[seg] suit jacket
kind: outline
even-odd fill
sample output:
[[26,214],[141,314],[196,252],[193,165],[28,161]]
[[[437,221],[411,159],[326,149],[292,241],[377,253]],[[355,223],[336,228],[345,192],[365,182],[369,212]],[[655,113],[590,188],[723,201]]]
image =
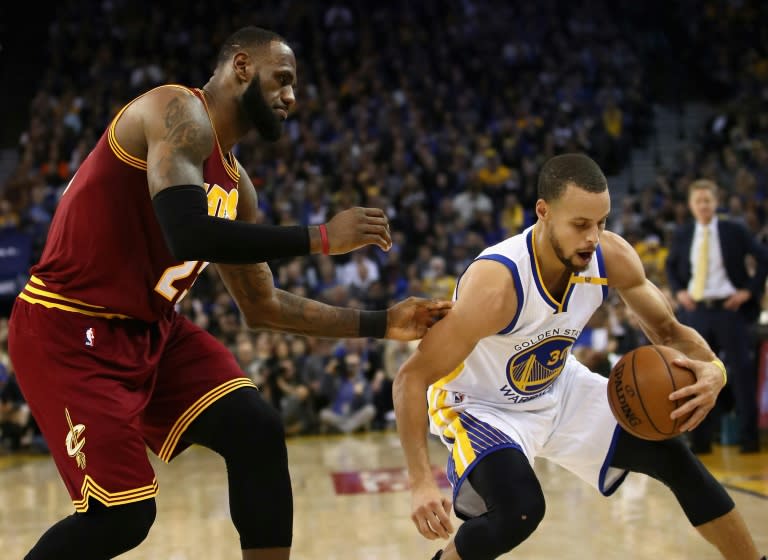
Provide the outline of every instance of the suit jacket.
[[[736,289],[748,289],[753,296],[740,308],[750,320],[754,320],[759,316],[761,299],[768,274],[768,247],[760,244],[742,224],[724,219],[718,219],[718,232],[724,265],[728,279]],[[674,293],[687,289],[692,274],[690,256],[695,229],[694,222],[679,227],[674,235],[666,262],[666,271],[669,284]],[[747,269],[745,259],[749,254],[756,260],[757,266],[755,276],[750,276]]]

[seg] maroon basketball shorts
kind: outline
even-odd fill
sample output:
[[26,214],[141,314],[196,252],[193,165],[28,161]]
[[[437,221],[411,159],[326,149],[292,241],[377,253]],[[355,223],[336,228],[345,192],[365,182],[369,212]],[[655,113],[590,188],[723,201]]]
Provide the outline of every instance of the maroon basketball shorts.
[[211,335],[180,315],[152,324],[124,319],[111,319],[51,308],[17,299],[11,317],[9,329],[9,352],[19,383],[78,512],[86,511],[91,497],[108,506],[130,503],[155,496],[158,486],[147,452],[147,446],[162,460],[168,462],[188,446],[181,438],[187,427],[207,406],[228,393],[253,384],[242,372],[230,352]]

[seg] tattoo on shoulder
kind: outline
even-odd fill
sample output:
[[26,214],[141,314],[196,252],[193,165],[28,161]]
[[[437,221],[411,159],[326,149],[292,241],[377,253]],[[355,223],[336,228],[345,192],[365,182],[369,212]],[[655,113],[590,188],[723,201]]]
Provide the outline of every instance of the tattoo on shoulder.
[[165,139],[176,149],[181,150],[199,150],[203,132],[199,124],[190,114],[184,103],[179,98],[174,98],[167,105],[164,117],[164,121],[166,129]]

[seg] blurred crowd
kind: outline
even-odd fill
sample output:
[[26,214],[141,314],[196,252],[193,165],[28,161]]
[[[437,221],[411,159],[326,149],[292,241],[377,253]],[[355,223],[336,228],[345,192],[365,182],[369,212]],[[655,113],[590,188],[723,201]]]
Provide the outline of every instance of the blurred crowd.
[[[385,208],[391,222],[394,244],[389,252],[369,248],[348,256],[289,259],[270,263],[277,287],[336,305],[380,309],[410,295],[451,298],[456,276],[484,248],[532,224],[538,167],[547,157],[569,151],[588,152],[610,176],[622,170],[632,147],[645,144],[653,132],[648,45],[658,44],[658,32],[633,27],[633,18],[620,17],[616,3],[590,0],[565,5],[554,0],[519,3],[477,0],[386,3],[277,1],[258,9],[247,3],[170,2],[162,6],[142,1],[106,0],[85,11],[78,2],[63,2],[45,40],[49,64],[29,108],[29,125],[19,136],[20,163],[2,189],[0,201],[0,246],[14,248],[0,253],[0,312],[6,317],[31,264],[38,258],[59,196],[112,117],[128,100],[156,85],[173,82],[201,88],[208,79],[219,43],[241,25],[255,24],[281,32],[296,50],[298,64],[297,107],[280,142],[267,145],[251,134],[234,149],[257,189],[264,223],[318,225],[342,209],[359,205]],[[243,369],[282,413],[288,434],[385,429],[393,425],[391,383],[396,371],[412,350],[413,344],[360,339],[336,341],[245,330],[237,309],[211,265],[178,309],[230,346]],[[634,242],[655,281],[663,286],[664,246],[672,226],[688,218],[684,187],[696,176],[714,176],[725,192],[723,210],[737,216],[765,238],[768,114],[753,107],[765,107],[765,30],[759,30],[760,47],[754,55],[715,56],[730,84],[740,84],[672,169],[660,169],[654,183],[627,197],[610,226]],[[586,329],[575,350],[588,365],[607,374],[615,357],[645,340],[620,302],[610,301]],[[743,3],[716,1],[690,29],[691,41],[703,41],[712,28],[728,33],[720,8]],[[34,422],[27,419],[16,446],[35,441]],[[12,384],[12,366],[4,355],[6,387]]]

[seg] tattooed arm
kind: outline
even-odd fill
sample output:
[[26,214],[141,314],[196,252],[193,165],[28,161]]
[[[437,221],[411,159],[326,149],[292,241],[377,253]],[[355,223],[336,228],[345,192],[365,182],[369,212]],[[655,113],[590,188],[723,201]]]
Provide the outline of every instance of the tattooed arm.
[[[146,145],[147,175],[150,193],[153,198],[163,189],[177,185],[198,185],[202,188],[204,182],[203,173],[203,162],[212,152],[214,145],[214,135],[210,120],[201,102],[190,91],[173,87],[164,87],[156,90],[147,96],[136,112],[126,116],[134,121],[140,120],[142,126],[130,128],[132,130],[143,129]],[[118,124],[117,135],[121,132]]]
[[[452,302],[409,298],[386,310],[385,333],[377,328],[371,329],[370,319],[376,312],[336,307],[298,296],[275,288],[271,271],[265,263],[250,265],[217,265],[223,281],[240,308],[249,327],[277,330],[306,335],[336,338],[367,336],[380,336],[400,340],[420,339],[434,323],[448,313]],[[237,219],[249,223],[258,223],[258,208],[255,190],[245,170],[240,166],[240,177],[238,209]],[[361,331],[374,332],[379,334],[361,334]]]
[[[217,265],[220,274],[228,290],[237,303],[243,314],[247,325],[251,328],[259,328],[334,338],[353,337],[359,336],[359,310],[350,308],[341,308],[328,305],[292,294],[275,288],[271,271],[266,263],[243,265]],[[257,196],[254,187],[245,169],[240,165],[240,178],[237,220],[254,223],[259,222]]]
[[267,264],[260,263],[252,265],[217,265],[225,285],[243,313],[247,325],[251,328],[277,330],[312,336],[335,338],[355,337],[359,336],[359,321],[360,313],[358,309],[336,307],[298,296],[274,287],[272,274]]

